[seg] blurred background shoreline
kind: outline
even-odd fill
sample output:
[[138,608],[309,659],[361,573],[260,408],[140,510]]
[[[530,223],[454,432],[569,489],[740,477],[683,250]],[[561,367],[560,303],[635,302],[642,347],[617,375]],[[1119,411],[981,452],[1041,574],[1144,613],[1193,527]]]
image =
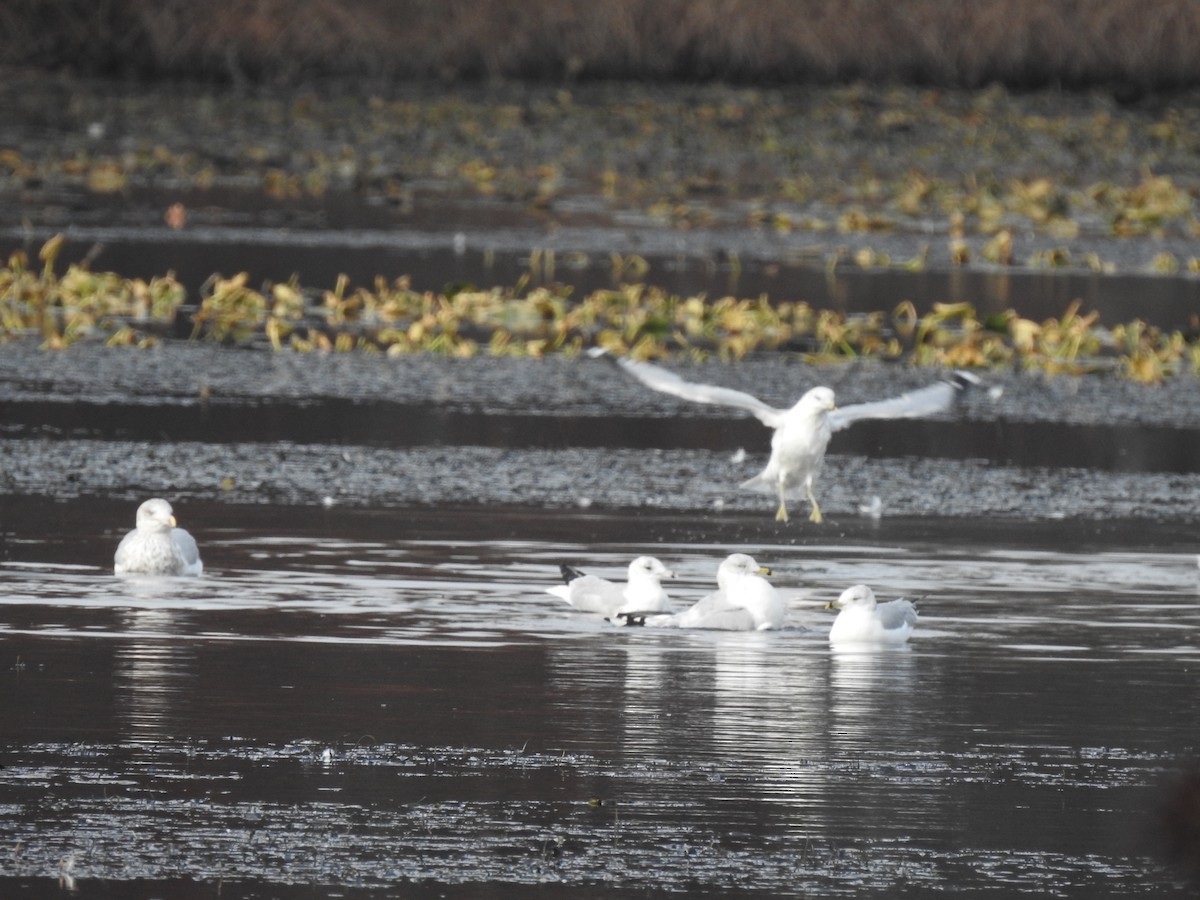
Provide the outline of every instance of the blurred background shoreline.
[[177,0],[10,0],[0,11],[0,56],[16,69],[151,81],[162,79],[293,86],[331,77],[365,78],[380,83],[417,80],[466,81],[487,79],[705,81],[770,84],[872,82],[972,88],[998,83],[1014,89],[1103,87],[1125,97],[1195,85],[1200,78],[1200,7],[1186,0],[1078,0],[1050,3],[1033,0],[977,0],[966,4],[937,0],[604,0],[583,4],[565,0],[267,0],[249,5],[231,0],[196,3]]

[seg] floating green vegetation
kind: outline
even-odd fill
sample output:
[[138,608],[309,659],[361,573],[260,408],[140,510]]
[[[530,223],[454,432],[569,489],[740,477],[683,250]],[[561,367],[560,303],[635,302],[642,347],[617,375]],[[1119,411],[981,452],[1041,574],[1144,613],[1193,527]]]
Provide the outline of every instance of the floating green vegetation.
[[407,277],[389,281],[378,277],[371,287],[353,287],[343,275],[330,291],[305,290],[296,280],[252,288],[245,273],[229,278],[214,275],[203,287],[198,305],[185,305],[185,290],[171,274],[145,282],[73,264],[60,278],[53,267],[63,242],[58,236],[42,246],[39,269],[17,252],[0,271],[0,340],[39,336],[47,349],[62,349],[79,340],[105,340],[108,344],[147,346],[168,335],[190,333],[192,339],[293,351],[419,353],[537,357],[552,353],[575,354],[594,344],[642,359],[679,355],[737,360],[755,351],[791,351],[819,363],[864,357],[907,361],[917,365],[981,368],[1016,367],[1058,375],[1113,371],[1140,383],[1156,383],[1180,373],[1200,374],[1200,341],[1177,331],[1167,333],[1136,320],[1110,328],[1100,326],[1097,312],[1082,315],[1076,302],[1059,317],[1036,322],[1011,311],[982,317],[970,303],[936,304],[923,316],[909,300],[888,311],[852,315],[769,298],[679,296],[639,282],[575,297],[569,285],[531,286],[527,277],[512,288],[468,289],[439,293],[413,290]]

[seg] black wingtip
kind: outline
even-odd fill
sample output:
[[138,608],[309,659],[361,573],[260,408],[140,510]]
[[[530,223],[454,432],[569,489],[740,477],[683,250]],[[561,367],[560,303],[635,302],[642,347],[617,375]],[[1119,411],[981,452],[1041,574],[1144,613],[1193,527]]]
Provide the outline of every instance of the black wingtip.
[[577,579],[585,576],[586,574],[566,564],[560,564],[560,570],[564,583],[568,584]]
[[982,386],[983,380],[978,376],[965,370],[956,370],[951,374],[950,383],[959,390],[966,390],[972,388]]

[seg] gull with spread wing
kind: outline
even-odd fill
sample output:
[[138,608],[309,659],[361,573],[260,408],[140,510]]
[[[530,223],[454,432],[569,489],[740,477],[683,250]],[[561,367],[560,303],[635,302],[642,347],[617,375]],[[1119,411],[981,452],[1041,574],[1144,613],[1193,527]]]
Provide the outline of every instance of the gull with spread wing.
[[720,386],[691,382],[660,366],[610,354],[601,348],[588,351],[592,357],[606,357],[648,388],[695,402],[726,406],[749,412],[774,431],[770,458],[762,473],[740,484],[742,488],[771,491],[779,497],[776,521],[788,522],[787,497],[803,489],[811,507],[810,520],[820,523],[823,517],[813,490],[813,484],[823,465],[827,446],[833,433],[863,419],[890,419],[926,417],[948,411],[961,391],[980,380],[967,372],[955,371],[951,378],[889,399],[841,407],[836,407],[834,391],[827,387],[813,387],[790,409],[778,409],[745,392]]

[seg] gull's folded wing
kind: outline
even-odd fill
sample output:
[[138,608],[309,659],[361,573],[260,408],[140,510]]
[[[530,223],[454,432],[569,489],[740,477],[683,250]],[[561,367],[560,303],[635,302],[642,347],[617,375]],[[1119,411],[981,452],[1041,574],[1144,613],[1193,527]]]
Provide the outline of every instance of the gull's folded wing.
[[979,382],[976,377],[965,372],[955,372],[953,381],[945,381],[909,392],[889,399],[840,407],[830,413],[828,417],[829,424],[835,432],[863,419],[884,419],[917,418],[935,415],[950,410],[960,392],[967,386]]
[[905,625],[914,626],[918,617],[917,610],[910,601],[901,599],[877,605],[876,609],[881,623],[885,629],[890,630],[896,629]]
[[548,589],[548,592],[560,597],[577,610],[609,615],[624,604],[623,587],[598,576],[584,575],[573,580],[560,591],[559,587]]
[[188,567],[192,568],[201,563],[197,544],[193,537],[185,529],[175,528],[171,532],[173,541],[183,557]]
[[784,412],[768,405],[750,394],[724,387],[686,381],[674,373],[655,365],[622,357],[615,357],[602,350],[592,351],[592,356],[603,356],[614,362],[626,372],[651,389],[694,402],[727,406],[750,412],[768,426],[777,427]]
[[755,624],[753,615],[747,609],[737,608],[712,613],[704,618],[699,627],[711,630],[736,631],[755,631]]

